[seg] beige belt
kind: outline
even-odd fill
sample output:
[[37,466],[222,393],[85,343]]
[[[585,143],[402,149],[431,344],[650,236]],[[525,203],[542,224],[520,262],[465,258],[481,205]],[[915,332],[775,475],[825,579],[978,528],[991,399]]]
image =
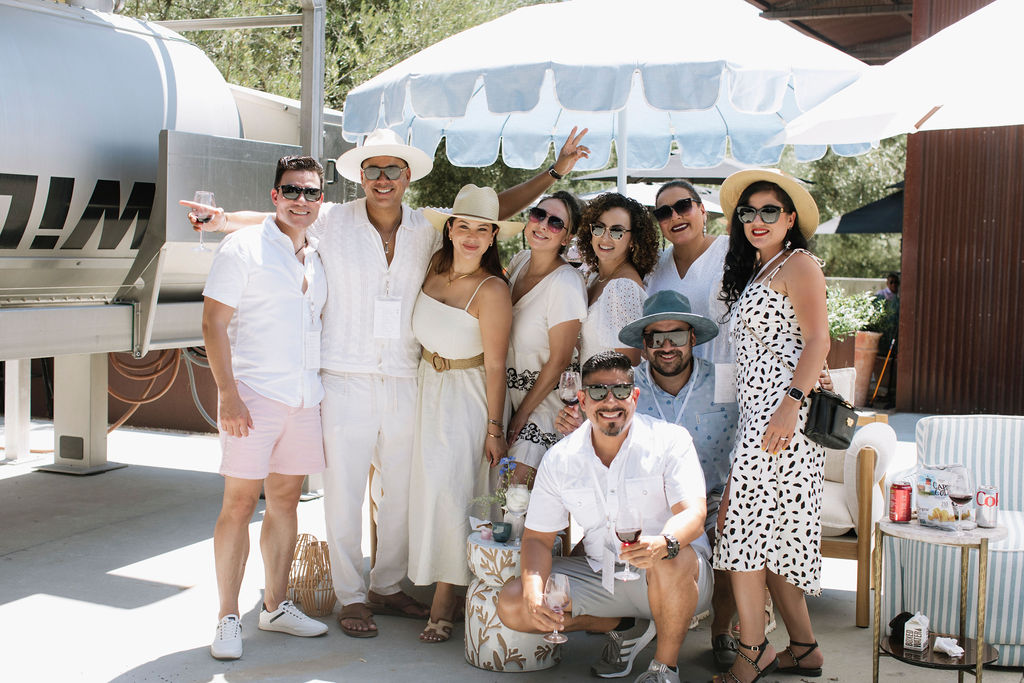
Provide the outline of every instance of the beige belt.
[[423,349],[422,352],[422,358],[430,364],[436,372],[443,372],[448,370],[467,369],[477,367],[483,365],[484,361],[484,354],[482,353],[472,358],[460,359],[449,359]]

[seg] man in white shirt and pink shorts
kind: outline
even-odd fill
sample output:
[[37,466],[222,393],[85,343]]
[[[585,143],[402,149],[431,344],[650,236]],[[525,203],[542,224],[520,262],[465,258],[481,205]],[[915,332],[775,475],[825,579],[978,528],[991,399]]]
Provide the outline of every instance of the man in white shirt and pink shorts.
[[319,403],[325,394],[319,377],[321,313],[327,298],[327,286],[315,239],[305,232],[317,217],[322,197],[323,169],[312,157],[283,157],[278,163],[271,196],[277,211],[261,223],[240,230],[221,241],[204,288],[203,331],[210,367],[219,391],[218,422],[222,450],[223,502],[214,533],[214,550],[220,606],[219,621],[210,654],[217,659],[237,659],[243,654],[238,598],[249,549],[249,526],[262,489],[266,502],[260,542],[265,571],[264,600],[258,623],[259,629],[306,637],[326,634],[327,626],[306,616],[285,597],[297,530],[296,510],[304,476],[325,470]]

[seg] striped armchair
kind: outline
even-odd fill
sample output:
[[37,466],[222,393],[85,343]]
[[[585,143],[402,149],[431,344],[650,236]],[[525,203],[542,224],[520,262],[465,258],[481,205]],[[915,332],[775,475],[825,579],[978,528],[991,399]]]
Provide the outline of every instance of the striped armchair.
[[[990,544],[987,586],[987,612],[985,640],[999,649],[998,666],[1024,667],[1024,416],[976,416],[935,416],[922,419],[916,429],[918,464],[962,463],[972,471],[978,484],[996,484],[1001,492],[997,524],[1008,528],[1009,538]],[[896,613],[921,611],[930,617],[932,631],[954,633],[958,631],[959,553],[955,548],[887,538],[883,572],[882,624],[886,624]],[[977,552],[970,553],[971,582],[967,614],[974,614],[977,607]],[[975,637],[974,622],[969,617],[966,636]]]

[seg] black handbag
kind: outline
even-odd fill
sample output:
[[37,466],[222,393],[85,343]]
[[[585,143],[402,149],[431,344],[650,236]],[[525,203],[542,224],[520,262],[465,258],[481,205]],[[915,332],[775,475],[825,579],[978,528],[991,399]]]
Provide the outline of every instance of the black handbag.
[[[846,450],[850,445],[857,422],[857,416],[853,405],[837,393],[816,388],[811,391],[809,398],[809,414],[802,433],[810,440],[826,448]],[[769,346],[761,338],[741,317],[741,321],[754,338],[763,346],[779,361],[795,372],[795,368],[783,359]],[[823,368],[828,373],[827,362]]]

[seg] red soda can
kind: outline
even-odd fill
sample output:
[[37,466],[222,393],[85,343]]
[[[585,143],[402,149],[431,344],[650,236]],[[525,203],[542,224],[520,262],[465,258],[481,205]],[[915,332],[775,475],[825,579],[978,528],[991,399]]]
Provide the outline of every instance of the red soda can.
[[979,527],[988,528],[994,528],[997,524],[997,517],[999,502],[999,490],[997,486],[993,485],[981,485],[978,489],[975,499],[976,507],[976,522]]
[[905,481],[893,483],[890,487],[889,514],[889,520],[895,522],[907,523],[911,521],[911,509],[912,487],[910,483]]

